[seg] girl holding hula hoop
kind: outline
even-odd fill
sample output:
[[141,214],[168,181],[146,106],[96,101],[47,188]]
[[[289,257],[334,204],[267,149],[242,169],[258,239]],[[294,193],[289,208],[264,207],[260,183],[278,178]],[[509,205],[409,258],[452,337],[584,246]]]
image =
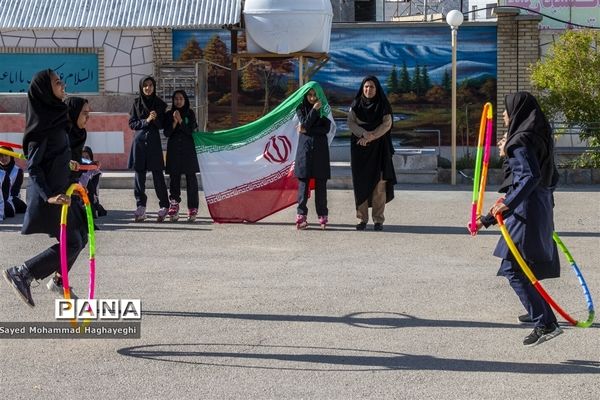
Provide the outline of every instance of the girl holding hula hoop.
[[[506,156],[504,189],[507,195],[492,207],[489,214],[477,219],[477,229],[494,223],[495,215],[500,214],[504,217],[506,226],[518,249],[525,259],[538,280],[560,277],[560,265],[557,248],[553,238],[554,227],[553,214],[554,199],[553,192],[558,180],[558,173],[554,163],[552,133],[551,128],[536,99],[529,92],[519,92],[505,96],[504,123],[508,128],[503,150]],[[493,254],[502,259],[498,274],[506,277],[528,313],[530,319],[534,324],[534,330],[524,338],[523,344],[527,346],[539,344],[558,336],[562,333],[552,308],[538,292],[522,271],[510,250],[505,240],[501,237]]]
[[[71,151],[68,138],[68,107],[63,101],[65,94],[65,85],[53,70],[49,69],[36,73],[32,79],[28,92],[28,102],[26,116],[26,125],[23,141],[23,150],[27,160],[27,167],[30,178],[30,183],[27,189],[27,208],[21,233],[25,234],[44,233],[59,240],[62,204],[71,204],[71,197],[66,194],[70,181],[70,169]],[[31,294],[30,285],[33,279],[41,280],[60,270],[60,257],[59,244],[57,243],[20,265],[3,270],[3,275],[19,297],[31,307],[35,305]],[[67,254],[67,262],[70,269],[87,242],[87,230],[83,208],[74,206],[80,202],[74,202],[68,211]],[[62,286],[61,280],[57,278],[55,284]]]

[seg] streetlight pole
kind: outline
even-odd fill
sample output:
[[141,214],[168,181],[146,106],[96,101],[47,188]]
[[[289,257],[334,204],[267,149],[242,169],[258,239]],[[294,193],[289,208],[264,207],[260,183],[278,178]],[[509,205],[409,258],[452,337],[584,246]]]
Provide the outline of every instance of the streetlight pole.
[[457,122],[456,90],[457,74],[456,56],[457,42],[457,34],[458,28],[462,23],[464,19],[462,12],[457,10],[451,10],[446,17],[446,22],[451,26],[451,36],[452,40],[451,44],[452,48],[452,90],[451,97],[452,95],[451,106],[452,111],[451,132],[451,184],[456,186],[456,138],[457,134],[456,130]]

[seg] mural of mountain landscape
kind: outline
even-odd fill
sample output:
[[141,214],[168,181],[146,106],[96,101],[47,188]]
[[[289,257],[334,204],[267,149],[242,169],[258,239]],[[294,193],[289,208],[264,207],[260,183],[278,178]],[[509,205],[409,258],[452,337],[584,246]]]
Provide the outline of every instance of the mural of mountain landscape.
[[[344,125],[345,114],[364,76],[373,75],[378,77],[386,91],[395,112],[394,135],[398,136],[416,129],[441,130],[443,143],[450,140],[451,38],[449,26],[443,24],[395,25],[383,24],[381,26],[333,28],[331,35],[330,59],[312,78],[323,86],[340,125],[337,136],[347,136]],[[458,89],[458,129],[466,138],[476,136],[481,110],[486,101],[496,102],[496,25],[467,25],[459,28],[457,57]],[[249,122],[267,112],[298,87],[296,60],[285,60],[270,64],[261,60],[240,71],[240,122]],[[229,31],[196,30],[192,31],[173,31],[173,59],[180,60],[202,57],[214,63],[230,66]],[[226,70],[212,67],[210,73],[215,74],[214,79],[209,78],[209,96],[211,103],[209,126],[210,130],[229,127],[230,95]],[[245,38],[242,34],[239,39],[240,48],[245,48]]]
[[[330,61],[312,78],[336,93],[350,92],[355,95],[358,86],[365,74],[372,74],[378,77],[384,86],[390,74],[393,66],[401,67],[404,61],[412,78],[417,64],[426,67],[432,84],[442,84],[445,73],[451,70],[450,29],[446,26],[422,28],[395,28],[334,29],[331,36]],[[457,58],[458,81],[489,77],[496,79],[496,28],[489,27],[467,27],[459,30]]]

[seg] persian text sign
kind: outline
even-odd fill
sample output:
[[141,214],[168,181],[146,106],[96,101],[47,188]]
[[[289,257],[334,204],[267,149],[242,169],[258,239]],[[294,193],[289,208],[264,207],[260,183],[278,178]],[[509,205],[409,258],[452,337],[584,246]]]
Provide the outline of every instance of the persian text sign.
[[0,53],[0,92],[27,92],[31,79],[36,72],[49,68],[55,70],[66,85],[66,93],[95,93],[99,92],[98,73],[98,54],[46,53],[42,54],[22,53]]
[[567,29],[568,23],[572,23],[599,28],[600,26],[600,0],[581,0],[577,1],[567,0],[506,0],[504,5],[520,7],[532,10],[556,19],[544,18],[540,25],[540,29]]

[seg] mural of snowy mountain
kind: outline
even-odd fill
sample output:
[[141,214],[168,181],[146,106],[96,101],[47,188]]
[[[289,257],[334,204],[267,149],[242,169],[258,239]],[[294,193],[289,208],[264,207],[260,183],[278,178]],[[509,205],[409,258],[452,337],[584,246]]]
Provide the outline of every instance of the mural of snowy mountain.
[[[332,30],[331,40],[330,59],[325,66],[312,77],[327,88],[337,92],[355,91],[365,75],[372,74],[378,77],[383,84],[389,76],[394,65],[399,70],[405,62],[411,77],[417,64],[421,67],[426,66],[432,84],[441,84],[445,71],[451,71],[451,41],[449,26],[417,26],[413,27],[351,28],[339,28]],[[496,26],[465,26],[459,29],[458,38],[457,65],[458,80],[481,78],[487,76],[496,77]]]

